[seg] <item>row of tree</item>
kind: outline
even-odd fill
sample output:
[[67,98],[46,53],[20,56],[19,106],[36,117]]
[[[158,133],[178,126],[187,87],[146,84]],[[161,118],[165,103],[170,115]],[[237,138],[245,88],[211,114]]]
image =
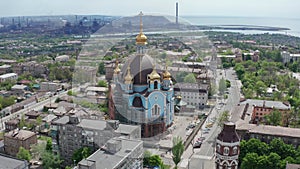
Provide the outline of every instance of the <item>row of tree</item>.
[[251,140],[245,141],[246,140],[241,141],[240,148],[239,162],[241,166],[241,169],[261,169],[265,168],[280,169],[285,169],[287,161],[289,163],[291,163],[300,164],[300,148],[299,146],[296,150],[293,145],[287,144],[285,144],[282,140],[277,138],[272,140],[269,145],[257,139],[253,138]]

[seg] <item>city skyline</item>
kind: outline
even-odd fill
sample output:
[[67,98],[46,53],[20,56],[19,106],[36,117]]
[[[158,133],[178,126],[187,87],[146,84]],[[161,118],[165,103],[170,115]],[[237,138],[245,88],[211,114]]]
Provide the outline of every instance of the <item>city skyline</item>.
[[22,16],[57,15],[89,15],[93,14],[98,15],[125,16],[136,15],[140,10],[147,14],[175,15],[175,5],[177,1],[179,4],[179,16],[229,16],[252,17],[271,17],[294,18],[300,18],[300,14],[297,11],[297,7],[300,6],[300,1],[294,0],[290,0],[286,1],[282,0],[267,1],[261,1],[257,0],[247,1],[229,0],[225,2],[221,0],[204,1],[180,0],[167,0],[162,2],[157,0],[149,1],[141,1],[133,0],[129,3],[124,1],[115,1],[117,0],[106,1],[88,0],[90,1],[78,0],[64,0],[63,2],[58,0],[39,0],[41,1],[27,0],[18,1],[16,0],[9,1],[2,1],[0,7],[0,17],[13,16]]

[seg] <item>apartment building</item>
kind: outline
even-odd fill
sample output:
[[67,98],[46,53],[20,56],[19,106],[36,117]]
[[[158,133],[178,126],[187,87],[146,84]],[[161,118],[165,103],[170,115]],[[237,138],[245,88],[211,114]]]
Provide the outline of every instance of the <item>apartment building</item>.
[[190,106],[193,106],[197,109],[203,108],[206,106],[208,98],[208,85],[202,84],[201,85],[190,83],[176,83],[174,86],[175,95],[177,96],[181,96],[181,99],[185,102]]
[[103,148],[102,148],[98,150],[90,156],[88,158],[84,159],[78,163],[78,168],[81,169],[106,169],[104,168],[111,169],[139,169],[143,168],[143,142],[140,140],[133,140],[121,138],[113,138],[109,140],[108,140]]
[[92,151],[96,151],[106,143],[110,139],[117,136],[122,136],[129,139],[140,139],[141,135],[141,130],[139,126],[120,125],[118,121],[113,120],[109,121],[96,120],[92,119],[81,119],[75,115],[69,116],[64,116],[57,120],[52,123],[50,129],[52,140],[52,146],[54,153],[60,154],[61,157],[64,157],[64,164],[72,164],[73,162],[71,158],[75,150],[76,150],[82,147],[90,147]]

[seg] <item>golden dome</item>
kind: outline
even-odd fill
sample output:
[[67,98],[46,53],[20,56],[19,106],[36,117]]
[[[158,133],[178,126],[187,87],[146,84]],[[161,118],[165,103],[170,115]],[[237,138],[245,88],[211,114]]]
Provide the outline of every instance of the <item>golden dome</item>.
[[146,45],[147,43],[147,36],[141,32],[136,36],[136,44],[139,45]]
[[116,65],[114,71],[115,74],[119,74],[121,70],[120,70],[118,62],[118,60],[116,60]]
[[125,83],[131,83],[133,78],[132,77],[130,71],[130,67],[128,67],[127,70],[127,74],[124,79],[125,79]]
[[175,98],[180,99],[182,99],[182,97],[183,96],[179,95]]
[[163,78],[166,79],[170,80],[171,78],[171,73],[167,70],[167,66],[166,69],[163,73]]
[[149,76],[150,78],[150,80],[160,79],[160,75],[157,73],[155,67]]
[[140,17],[140,32],[136,37],[136,44],[139,45],[146,45],[147,43],[147,38],[145,34],[143,32],[143,28],[142,17],[143,13],[141,11],[139,15]]

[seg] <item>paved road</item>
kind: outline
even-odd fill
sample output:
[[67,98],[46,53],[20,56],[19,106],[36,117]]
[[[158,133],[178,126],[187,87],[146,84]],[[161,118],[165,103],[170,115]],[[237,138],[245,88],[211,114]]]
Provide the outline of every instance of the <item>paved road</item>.
[[[217,70],[217,72],[216,73],[220,75],[220,72],[222,72],[222,76],[218,76],[217,76],[216,80],[217,82],[223,77],[226,79],[230,80],[231,84],[229,91],[228,99],[226,100],[221,100],[218,102],[225,102],[225,105],[216,105],[209,116],[208,116],[207,120],[203,126],[202,125],[202,130],[200,130],[194,139],[194,143],[196,141],[198,137],[204,137],[206,138],[203,143],[200,149],[194,149],[193,151],[192,145],[188,147],[188,149],[184,152],[183,157],[183,159],[190,159],[195,157],[200,158],[200,156],[202,160],[194,160],[194,162],[199,162],[199,164],[195,164],[193,165],[199,166],[203,166],[204,161],[209,159],[213,159],[215,151],[215,141],[217,136],[220,132],[221,130],[219,126],[217,124],[217,120],[216,121],[213,126],[207,134],[202,133],[202,132],[206,125],[212,121],[212,119],[217,119],[221,113],[227,110],[229,111],[233,108],[232,107],[238,104],[240,97],[240,88],[241,86],[239,82],[236,78],[235,71],[232,69],[229,69],[225,70]],[[235,114],[233,115],[239,115],[237,114],[239,113]]]

